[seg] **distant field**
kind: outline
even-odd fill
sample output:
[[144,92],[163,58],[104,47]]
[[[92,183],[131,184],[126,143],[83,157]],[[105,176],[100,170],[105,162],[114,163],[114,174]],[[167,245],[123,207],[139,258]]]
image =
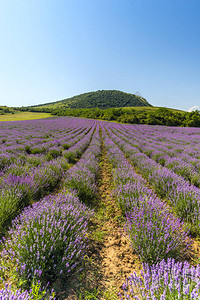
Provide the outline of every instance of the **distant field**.
[[25,120],[29,120],[40,119],[44,118],[53,117],[48,113],[42,113],[26,112],[18,112],[14,114],[12,114],[0,115],[0,121],[12,121]]

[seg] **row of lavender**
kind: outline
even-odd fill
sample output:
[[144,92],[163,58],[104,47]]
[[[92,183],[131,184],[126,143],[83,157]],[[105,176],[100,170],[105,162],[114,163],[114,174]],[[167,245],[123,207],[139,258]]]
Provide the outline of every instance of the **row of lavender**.
[[[10,166],[5,174],[1,177],[0,184],[0,231],[5,223],[5,222],[13,216],[19,209],[40,198],[47,194],[55,188],[62,179],[66,171],[70,166],[67,162],[75,162],[76,158],[80,157],[88,146],[92,138],[96,125],[94,122],[89,122],[87,130],[84,135],[81,135],[81,138],[76,139],[76,143],[73,142],[71,147],[65,151],[64,157],[57,157],[50,161],[40,162],[37,166],[27,165],[21,165],[21,161],[19,158],[14,164]],[[63,132],[63,139],[67,138]],[[50,120],[49,121],[49,125],[53,126]],[[72,156],[75,159],[72,161]]]
[[127,220],[127,231],[136,251],[140,257],[142,261],[153,263],[164,258],[170,257],[176,254],[179,255],[181,250],[182,252],[186,251],[190,243],[183,225],[178,218],[175,218],[163,201],[159,199],[151,189],[147,186],[147,182],[139,175],[134,170],[120,149],[114,142],[115,137],[107,127],[107,135],[104,128],[103,130],[108,157],[114,168],[113,175],[115,187],[114,194],[121,209]]
[[160,197],[164,198],[168,201],[170,205],[174,207],[176,213],[181,219],[188,223],[192,234],[200,235],[200,189],[191,184],[182,177],[167,168],[162,166],[158,163],[153,160],[143,153],[136,147],[134,147],[131,138],[129,139],[122,134],[117,131],[112,127],[112,131],[115,135],[114,140],[129,158],[133,164],[142,174],[146,179],[154,188],[156,192]]
[[[124,156],[123,152],[115,144],[122,145],[107,125],[106,130],[110,137],[106,137],[106,133],[104,130],[105,141],[110,161],[114,167],[115,196],[119,205],[126,216],[127,221],[126,228],[133,246],[135,250],[144,262],[143,269],[140,275],[134,274],[129,277],[123,287],[125,299],[199,299],[200,295],[200,267],[191,267],[187,262],[183,263],[176,263],[172,257],[177,258],[187,250],[190,243],[186,232],[184,232],[184,224],[170,213],[165,203],[161,201],[148,186],[144,179],[136,173]],[[125,145],[127,151],[131,149]],[[165,259],[160,262],[163,257]],[[158,261],[156,265],[154,263]]]
[[[98,124],[91,142],[89,146],[75,166],[65,173],[63,185],[67,188],[60,194],[46,197],[41,201],[27,208],[15,219],[9,232],[9,238],[4,240],[4,250],[1,257],[2,269],[2,276],[17,279],[14,283],[24,289],[29,289],[33,290],[37,288],[35,287],[48,285],[48,280],[51,284],[55,279],[69,276],[74,269],[80,268],[87,248],[87,223],[93,212],[80,202],[80,199],[86,202],[93,197],[94,199],[96,192],[96,183],[95,179],[98,172],[98,168],[101,145]],[[27,291],[22,294],[18,291],[22,299],[32,299],[33,293]],[[14,293],[5,288],[0,293],[10,295]],[[44,297],[51,299],[53,296],[47,293]],[[34,299],[40,299],[38,293]]]
[[163,128],[162,135],[153,128],[152,130],[148,133],[152,135],[144,134],[140,131],[136,138],[135,129],[134,131],[129,128],[129,126],[125,126],[124,128],[118,129],[125,136],[129,139],[131,139],[131,141],[140,151],[144,153],[157,162],[166,167],[173,170],[177,174],[182,176],[196,186],[200,188],[200,177],[199,173],[200,169],[200,164],[199,160],[200,156],[199,132],[196,130],[191,130],[189,129],[185,130],[185,134],[180,134],[180,129],[175,129],[172,133],[167,130]]
[[[8,141],[0,144],[0,166],[1,176],[14,169],[19,165],[22,166],[21,171],[29,169],[33,166],[37,166],[45,162],[50,161],[57,157],[63,157],[67,156],[69,151],[66,151],[83,138],[90,130],[93,122],[76,122],[72,119],[70,123],[68,119],[62,119],[58,121],[56,120],[48,120],[37,122],[33,122],[29,123],[25,121],[15,125],[16,129],[14,130],[12,125],[8,126],[6,133],[9,137]],[[60,126],[63,125],[63,128]]]

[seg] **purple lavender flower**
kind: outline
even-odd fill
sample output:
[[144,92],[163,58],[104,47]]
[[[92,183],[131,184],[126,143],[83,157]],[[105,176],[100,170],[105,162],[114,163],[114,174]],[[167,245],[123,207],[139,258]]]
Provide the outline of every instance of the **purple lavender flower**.
[[[23,212],[13,221],[13,225],[9,233],[10,238],[5,241],[4,248],[1,255],[6,267],[9,263],[17,265],[16,272],[20,277],[26,281],[26,285],[34,279],[45,279],[53,280],[57,275],[61,273],[65,274],[72,271],[79,264],[80,266],[86,250],[86,243],[87,221],[91,214],[84,205],[79,202],[78,198],[69,194],[60,194],[56,196],[48,196],[39,202],[30,207],[25,208]],[[7,259],[9,256],[9,262]]]
[[181,299],[199,299],[200,295],[199,275],[199,265],[195,267],[191,267],[188,262],[177,262],[173,259],[169,258],[167,261],[163,260],[161,262],[151,266],[147,264],[143,264],[143,270],[139,276],[135,273],[130,275],[126,282],[122,286],[124,293],[124,299],[139,299],[139,300],[146,299],[164,299],[168,300],[172,299],[176,300]]

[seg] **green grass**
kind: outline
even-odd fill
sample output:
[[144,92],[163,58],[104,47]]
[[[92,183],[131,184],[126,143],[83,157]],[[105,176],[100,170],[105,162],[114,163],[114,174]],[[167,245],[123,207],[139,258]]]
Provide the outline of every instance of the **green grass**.
[[30,120],[39,119],[51,117],[50,113],[43,113],[27,112],[17,112],[14,114],[10,114],[0,115],[0,122],[5,121],[13,121]]

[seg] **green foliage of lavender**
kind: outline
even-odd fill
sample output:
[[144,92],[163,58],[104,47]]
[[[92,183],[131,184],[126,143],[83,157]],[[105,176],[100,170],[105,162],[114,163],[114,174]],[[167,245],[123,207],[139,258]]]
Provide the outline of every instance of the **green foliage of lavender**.
[[51,148],[48,153],[48,156],[49,160],[54,159],[62,155],[62,151],[61,150],[56,148],[56,147],[52,148]]
[[55,294],[53,290],[50,292],[45,289],[42,288],[40,282],[35,282],[37,283],[32,283],[31,288],[29,291],[25,290],[25,291],[20,290],[22,289],[13,289],[11,285],[6,284],[4,288],[0,290],[0,299],[5,300],[32,300],[54,300],[55,298]]
[[24,288],[30,287],[33,281],[41,280],[44,284],[48,281],[52,282],[58,277],[67,276],[78,267],[81,267],[83,257],[86,250],[86,243],[87,221],[91,215],[84,205],[80,203],[78,198],[70,194],[62,194],[55,196],[48,196],[39,202],[30,207],[25,208],[23,212],[13,221],[13,225],[9,232],[9,239],[4,239],[3,250],[1,254],[1,265],[5,273],[3,275],[8,274],[14,280],[20,278],[20,282],[16,281],[18,285]]
[[121,300],[125,299],[134,300],[177,300],[181,299],[183,300],[200,299],[200,267],[199,265],[195,267],[190,266],[188,262],[176,262],[170,258],[166,261],[164,260],[159,263],[155,265],[150,266],[147,264],[142,265],[144,269],[139,276],[135,273],[131,275],[122,286],[124,293],[123,297],[121,294]]
[[93,201],[96,196],[96,192],[95,175],[85,166],[81,166],[77,165],[73,169],[69,171],[68,176],[65,181],[65,186],[75,191],[80,200],[88,204],[92,201]]
[[68,151],[70,152],[66,152],[64,155],[64,156],[68,161],[69,163],[73,163],[72,164],[76,162],[76,157],[75,153]]
[[1,202],[0,209],[0,228],[2,228],[5,221],[12,217],[15,212],[16,212],[16,208],[18,208],[20,204],[20,195],[16,195],[15,191],[13,190],[9,190],[7,191],[3,191],[0,196],[0,204]]

